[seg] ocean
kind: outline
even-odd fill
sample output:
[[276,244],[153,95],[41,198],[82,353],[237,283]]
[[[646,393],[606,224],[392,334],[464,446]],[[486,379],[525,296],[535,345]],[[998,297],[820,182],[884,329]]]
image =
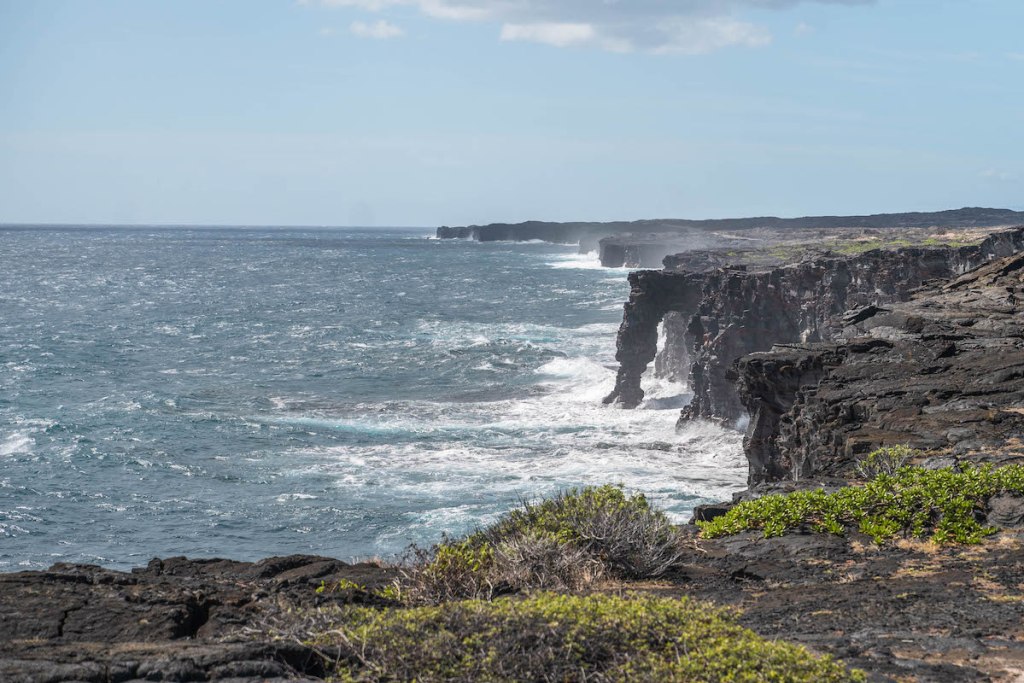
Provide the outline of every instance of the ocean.
[[722,499],[745,486],[746,470],[740,434],[711,424],[692,424],[677,433],[674,425],[687,387],[645,375],[648,402],[631,412],[600,404],[614,384],[615,334],[628,291],[625,270],[600,268],[595,254],[581,255],[571,246],[433,239],[426,229],[84,228],[0,229],[0,571],[47,567],[55,562],[85,562],[124,570],[158,556],[225,557],[246,560],[298,552],[343,558],[396,557],[411,543],[426,545],[487,523],[520,501],[579,485],[615,483],[647,495],[682,522],[697,504]]

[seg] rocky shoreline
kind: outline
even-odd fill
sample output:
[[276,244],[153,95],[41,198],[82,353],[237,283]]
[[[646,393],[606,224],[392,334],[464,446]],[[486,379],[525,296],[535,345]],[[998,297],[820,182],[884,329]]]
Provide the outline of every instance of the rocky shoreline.
[[[736,501],[768,493],[847,485],[857,459],[879,446],[910,445],[922,451],[915,464],[928,468],[1024,462],[1024,233],[1024,228],[959,232],[941,244],[859,249],[878,236],[856,231],[838,245],[787,244],[786,249],[694,250],[668,259],[668,269],[630,274],[631,292],[618,338],[619,382],[609,400],[632,406],[641,401],[640,374],[653,361],[659,372],[689,379],[696,398],[681,418],[749,419],[745,442],[751,488]],[[1024,679],[1024,499],[1002,495],[972,513],[1000,530],[977,545],[940,545],[911,537],[880,544],[854,530],[840,536],[804,530],[769,539],[752,530],[717,539],[700,538],[696,525],[683,525],[679,562],[657,580],[602,582],[587,590],[614,593],[632,590],[663,596],[689,596],[740,609],[739,622],[765,638],[796,642],[864,670],[876,681],[1008,681]],[[63,681],[226,681],[319,680],[329,673],[330,653],[307,641],[277,636],[267,625],[299,611],[349,604],[392,605],[380,590],[393,583],[400,569],[378,563],[351,564],[316,556],[288,556],[252,562],[166,558],[127,573],[78,564],[0,575],[0,681],[35,683]],[[700,520],[724,514],[734,502],[697,509]],[[903,232],[919,243],[939,234]],[[658,349],[658,323],[664,323],[666,342]],[[857,245],[856,254],[836,251],[842,245]]]
[[[1024,674],[1024,529],[1007,529],[981,546],[942,547],[911,541],[878,547],[856,533],[845,538],[809,533],[766,539],[752,531],[725,539],[697,540],[696,531],[678,569],[657,581],[604,584],[601,591],[637,590],[663,597],[688,596],[739,609],[739,622],[764,637],[795,642],[869,672],[872,681],[1011,681]],[[250,682],[280,680],[320,680],[327,672],[324,653],[305,643],[268,636],[267,623],[292,609],[367,602],[370,593],[359,588],[318,594],[318,586],[345,580],[364,587],[383,586],[395,576],[392,569],[371,564],[349,565],[327,558],[292,556],[252,563],[171,558],[125,573],[90,566],[58,565],[44,571],[0,575],[0,679],[13,683],[72,681],[102,682],[146,680]]]

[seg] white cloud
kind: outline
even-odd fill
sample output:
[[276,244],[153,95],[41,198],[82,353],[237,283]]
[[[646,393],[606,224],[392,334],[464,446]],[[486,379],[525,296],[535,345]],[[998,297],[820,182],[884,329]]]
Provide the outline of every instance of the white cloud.
[[571,23],[536,23],[534,24],[506,24],[502,27],[500,37],[502,41],[528,41],[563,47],[588,43],[594,40],[597,34],[593,26],[589,24]]
[[[805,3],[844,5],[870,5],[876,0],[299,0],[304,4],[352,8],[370,12],[384,12],[397,8],[412,8],[431,18],[459,21],[493,22],[500,25],[500,40],[536,42],[559,47],[590,46],[613,51],[641,50],[656,53],[698,54],[732,46],[759,47],[772,41],[767,28],[740,19],[741,12],[752,9],[782,9]],[[812,30],[810,26],[799,24],[796,30],[798,34]]]
[[388,39],[404,36],[404,30],[399,27],[384,20],[379,20],[373,23],[368,23],[361,21],[356,21],[351,24],[350,31],[352,34],[360,37],[376,39]]
[[677,20],[665,22],[661,28],[670,40],[653,51],[663,54],[677,53],[686,54],[700,54],[731,46],[760,47],[771,43],[771,35],[767,30],[760,26],[726,17],[712,17],[693,20]]

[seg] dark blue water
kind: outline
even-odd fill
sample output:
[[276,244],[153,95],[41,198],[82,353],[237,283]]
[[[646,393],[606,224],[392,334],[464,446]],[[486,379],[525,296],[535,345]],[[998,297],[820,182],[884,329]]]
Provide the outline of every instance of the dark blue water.
[[[254,559],[272,554],[311,552],[346,558],[397,554],[410,542],[424,543],[483,524],[525,496],[548,494],[565,486],[613,481],[646,491],[677,516],[742,485],[745,473],[736,435],[705,425],[675,434],[673,409],[616,410],[599,404],[613,383],[614,334],[628,290],[624,271],[599,269],[593,257],[577,256],[573,247],[432,240],[424,230],[139,229],[0,230],[0,570],[45,566],[57,561],[92,562],[121,568],[176,554]],[[656,398],[676,397],[684,388],[650,378],[645,385]]]

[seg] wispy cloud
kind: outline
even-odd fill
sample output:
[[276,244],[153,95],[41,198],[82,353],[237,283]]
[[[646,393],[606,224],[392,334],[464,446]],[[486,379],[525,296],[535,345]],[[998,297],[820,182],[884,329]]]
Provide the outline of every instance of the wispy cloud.
[[989,180],[1001,182],[1015,182],[1019,177],[1014,173],[999,169],[988,169],[981,172],[981,177]]
[[804,36],[813,34],[816,30],[813,26],[807,23],[803,22],[799,22],[794,28],[794,34],[798,36]]
[[581,23],[536,23],[532,24],[503,24],[500,36],[502,41],[528,41],[552,45],[558,47],[564,47],[589,43],[595,40],[597,33],[593,25]]
[[[803,3],[842,5],[871,5],[876,0],[674,0],[501,0],[299,0],[304,4],[352,8],[370,12],[381,12],[400,7],[413,7],[428,17],[447,20],[488,22],[500,25],[500,38],[504,41],[528,41],[560,47],[588,46],[611,51],[625,52],[637,50],[663,54],[698,54],[732,46],[759,47],[771,42],[772,36],[765,27],[741,19],[744,9],[784,9]],[[813,29],[801,23],[797,28],[798,35]]]
[[360,21],[354,21],[350,26],[350,32],[359,37],[375,39],[388,39],[400,37],[405,34],[404,30],[398,26],[384,20],[379,20],[372,23]]

